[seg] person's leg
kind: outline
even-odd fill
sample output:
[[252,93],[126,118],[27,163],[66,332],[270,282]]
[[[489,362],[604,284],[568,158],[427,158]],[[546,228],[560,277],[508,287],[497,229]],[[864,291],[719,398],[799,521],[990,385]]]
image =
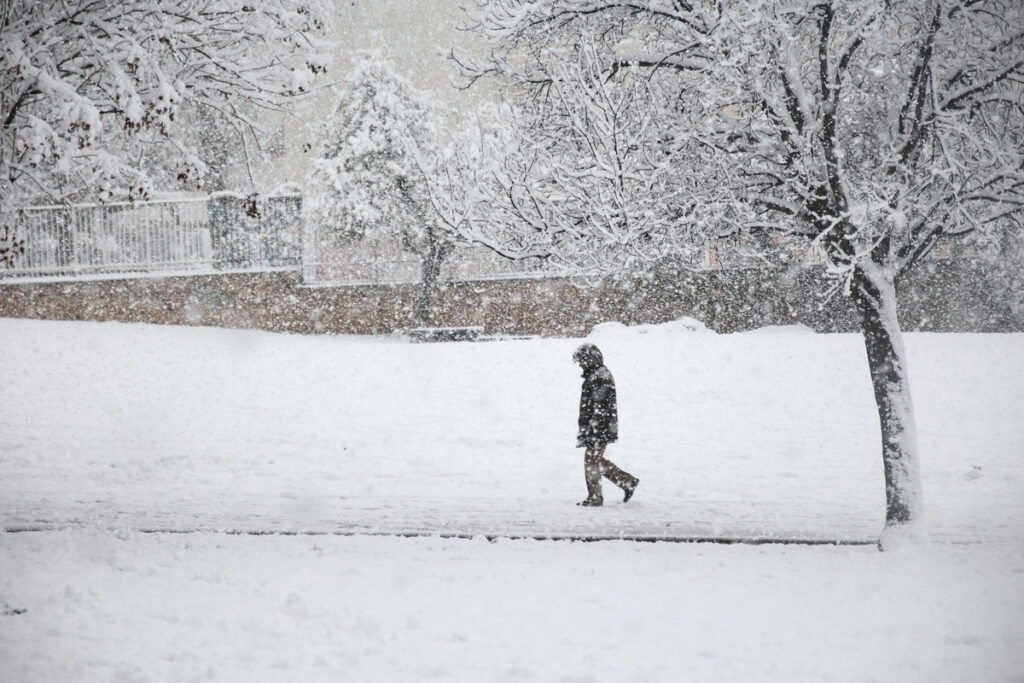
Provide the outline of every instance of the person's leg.
[[605,447],[602,443],[602,445],[587,446],[584,457],[584,466],[585,476],[588,493],[586,503],[594,505],[599,505],[603,503],[601,484],[603,453]]
[[630,487],[636,479],[634,476],[623,470],[606,458],[602,458],[601,469],[605,477],[619,487],[624,489]]
[[603,457],[604,446],[601,448],[602,455],[600,466],[600,470],[606,478],[625,491],[625,497],[624,502],[630,499],[638,483],[638,478],[623,470],[607,459]]

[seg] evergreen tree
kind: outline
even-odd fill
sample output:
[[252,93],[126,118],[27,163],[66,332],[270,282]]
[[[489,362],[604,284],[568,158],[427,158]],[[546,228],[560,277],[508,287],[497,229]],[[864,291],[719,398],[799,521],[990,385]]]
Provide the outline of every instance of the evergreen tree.
[[405,250],[416,255],[421,263],[422,289],[415,314],[420,325],[428,322],[432,294],[443,262],[456,246],[455,233],[437,217],[431,199],[430,171],[439,157],[439,115],[426,99],[383,58],[368,53],[355,65],[335,109],[324,125],[320,151],[310,174],[311,195],[308,219],[315,231],[331,233],[349,240],[384,236],[397,239]]

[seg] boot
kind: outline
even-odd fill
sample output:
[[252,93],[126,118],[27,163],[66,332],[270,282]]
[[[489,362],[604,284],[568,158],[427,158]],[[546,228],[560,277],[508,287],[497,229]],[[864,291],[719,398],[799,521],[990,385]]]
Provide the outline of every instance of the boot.
[[623,503],[628,502],[632,497],[639,482],[639,479],[634,477],[631,482],[628,486],[624,487],[624,494]]

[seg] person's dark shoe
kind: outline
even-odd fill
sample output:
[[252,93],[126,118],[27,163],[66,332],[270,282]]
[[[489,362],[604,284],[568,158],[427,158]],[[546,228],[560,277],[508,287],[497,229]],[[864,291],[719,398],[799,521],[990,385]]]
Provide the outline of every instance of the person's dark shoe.
[[634,478],[631,484],[624,489],[624,494],[623,503],[628,502],[633,496],[636,488],[639,482],[639,478]]
[[594,506],[594,507],[603,505],[603,500],[593,500],[588,498],[584,500],[577,503],[578,506],[582,506],[589,507]]

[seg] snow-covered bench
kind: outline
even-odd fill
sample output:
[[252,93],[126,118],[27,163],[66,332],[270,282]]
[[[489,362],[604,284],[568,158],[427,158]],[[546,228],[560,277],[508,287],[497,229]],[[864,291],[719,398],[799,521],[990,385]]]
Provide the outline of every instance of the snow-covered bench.
[[408,330],[408,335],[411,341],[416,342],[474,341],[478,339],[483,333],[483,326],[469,326],[468,327],[414,328]]

